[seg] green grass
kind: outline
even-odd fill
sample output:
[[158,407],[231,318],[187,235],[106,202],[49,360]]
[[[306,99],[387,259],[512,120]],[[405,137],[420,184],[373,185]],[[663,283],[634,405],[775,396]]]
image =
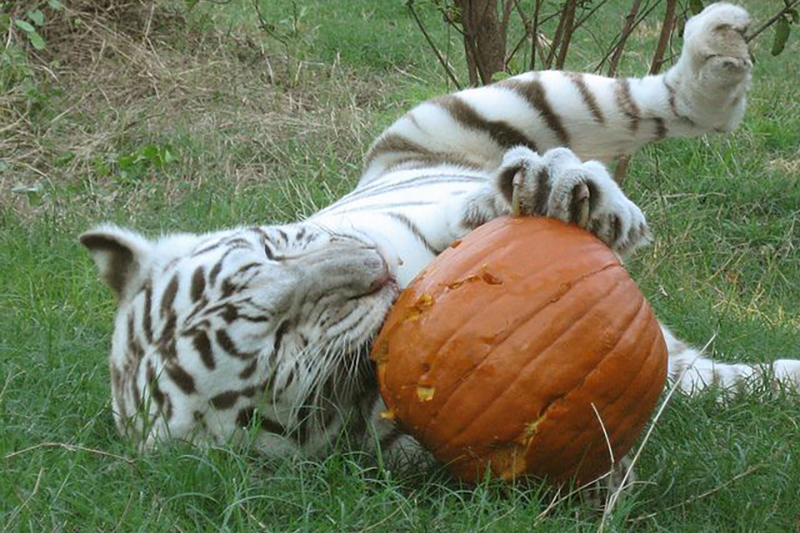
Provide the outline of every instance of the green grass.
[[[199,4],[184,26],[156,25],[149,48],[121,33],[106,34],[107,53],[97,62],[76,42],[51,69],[58,79],[34,67],[35,90],[23,95],[15,84],[0,99],[0,125],[17,124],[0,134],[0,526],[0,531],[498,531],[597,531],[601,518],[577,497],[552,503],[555,494],[539,484],[461,486],[441,472],[401,473],[379,468],[372,460],[341,448],[323,460],[270,460],[227,447],[204,450],[175,446],[142,456],[117,436],[111,420],[107,360],[113,303],[75,237],[97,221],[111,220],[154,233],[172,230],[201,231],[236,224],[282,222],[309,215],[353,186],[364,151],[379,130],[414,103],[447,89],[446,81],[400,2],[306,2],[295,33],[285,46],[258,33],[245,3]],[[800,356],[800,62],[800,41],[793,39],[782,56],[770,58],[767,43],[757,43],[755,80],[746,121],[737,133],[649,146],[634,158],[624,188],[646,211],[657,240],[629,266],[659,315],[682,337],[701,346],[717,334],[709,349],[716,358],[761,361]],[[642,454],[638,488],[617,507],[609,521],[612,531],[800,531],[800,397],[766,390],[722,403],[712,395],[672,400]],[[650,26],[641,31],[622,68],[627,73],[640,72],[647,54],[637,52],[656,37]],[[264,2],[264,13],[283,32],[293,32],[291,3]],[[572,68],[591,66],[597,47],[588,37],[575,53]],[[444,50],[446,37],[432,9],[419,3],[424,20]],[[774,1],[747,2],[760,19],[776,10]],[[176,158],[157,164],[151,147],[173,150]],[[449,45],[454,64],[460,65],[456,40]]]

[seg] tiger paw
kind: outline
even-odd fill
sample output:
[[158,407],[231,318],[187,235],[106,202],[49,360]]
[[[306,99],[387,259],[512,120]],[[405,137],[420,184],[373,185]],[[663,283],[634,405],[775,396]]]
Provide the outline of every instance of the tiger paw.
[[673,92],[678,113],[708,130],[729,131],[736,127],[744,114],[745,94],[749,87],[753,66],[745,38],[750,19],[748,12],[741,7],[725,3],[714,3],[687,22],[684,33],[684,45],[680,59],[673,69],[667,73],[665,81]]
[[644,215],[638,207],[626,197],[608,173],[603,165],[594,161],[582,163],[573,152],[565,148],[552,149],[541,156],[525,147],[517,147],[506,152],[499,174],[499,187],[521,215],[547,216],[578,225],[594,234],[621,256],[626,256],[650,241],[650,235]]

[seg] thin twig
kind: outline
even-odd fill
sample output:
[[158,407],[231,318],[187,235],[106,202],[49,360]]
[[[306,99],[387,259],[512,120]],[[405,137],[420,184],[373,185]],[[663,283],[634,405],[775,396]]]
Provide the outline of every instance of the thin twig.
[[591,406],[600,424],[605,440],[608,449],[611,466],[612,468],[615,463],[615,458],[608,433],[605,425],[600,414],[595,405],[592,401]]
[[547,57],[546,63],[544,66],[547,70],[551,67],[556,55],[558,49],[560,45],[563,34],[566,15],[565,11],[567,7],[565,2],[564,8],[559,11],[560,15],[559,22],[556,29],[551,46],[550,51]]
[[29,503],[34,496],[38,493],[42,476],[44,471],[44,467],[42,467],[39,472],[33,489],[30,495],[23,501],[19,507],[17,507],[11,517],[6,524],[3,529],[3,533],[9,530],[9,528],[14,521],[21,512]]
[[653,420],[635,454],[618,488],[610,497],[604,510],[600,525],[598,529],[598,533],[602,533],[615,506],[628,479],[644,448],[648,442],[657,424],[665,409],[675,392],[679,387],[682,380],[685,375],[713,342],[716,337],[716,332],[702,349],[698,353],[695,357],[681,372],[669,390],[665,398],[662,402]]
[[556,68],[560,70],[563,69],[571,40],[574,33],[574,22],[577,0],[567,0],[565,7],[565,12],[564,16],[565,20],[564,35],[556,62]]
[[[15,373],[8,372],[3,388],[0,391],[0,402],[2,402],[4,396],[12,380],[19,376],[23,374],[23,370],[19,372]],[[13,124],[18,124],[19,120],[18,121]],[[2,133],[2,130],[0,130],[0,133]]]
[[553,499],[543,511],[535,518],[534,523],[538,523],[542,519],[553,509],[562,502],[567,500],[591,486],[602,481],[611,475],[611,471],[608,471],[600,476],[573,489],[565,495],[558,497],[561,493],[561,488],[560,486]]
[[[677,0],[667,0],[667,5],[657,46],[652,58],[649,74],[657,74],[660,70],[664,62],[663,58],[675,25],[675,9],[677,4]],[[615,169],[614,176],[615,181],[621,185],[624,181],[627,175],[632,155],[623,155],[618,159],[618,163]]]
[[459,91],[462,88],[456,77],[432,40],[425,28],[422,22],[418,16],[414,7],[414,0],[407,0],[406,6],[410,12],[427,42],[448,76]]
[[739,473],[720,485],[703,493],[691,497],[681,502],[668,507],[658,512],[649,513],[638,517],[632,518],[628,521],[635,523],[654,517],[661,513],[663,513],[684,507],[699,500],[707,497],[716,493],[740,479],[749,475],[765,467],[766,463],[761,463],[751,467],[744,471]]
[[653,56],[649,73],[654,74],[658,73],[663,63],[663,58],[675,25],[675,9],[677,4],[677,0],[667,0],[667,5],[657,46]]
[[776,22],[784,15],[791,10],[796,6],[800,4],[800,0],[795,0],[788,3],[785,8],[772,17],[754,32],[750,35],[745,38],[745,42],[748,43],[754,39],[765,30]]
[[[524,34],[513,48],[511,52],[506,54],[506,58],[504,62],[504,68],[508,72],[510,63],[515,55],[521,48],[531,34],[532,28],[531,21],[526,16],[519,0],[512,0],[525,30]],[[534,70],[532,66],[530,70]]]
[[609,0],[602,0],[596,4],[587,14],[580,18],[573,28],[573,31],[577,30],[580,27],[601,7]]
[[[622,33],[621,30],[612,41],[613,44],[611,45],[601,60],[599,61],[594,70],[595,72],[599,72],[616,48],[618,42],[621,37]],[[649,7],[649,1],[646,5],[646,11],[642,14],[639,17],[631,29],[632,32],[659,4],[661,0],[659,0],[654,4]]]
[[360,533],[364,533],[377,527],[388,521],[393,518],[396,514],[400,512],[403,508],[402,506],[398,506],[397,508],[388,515],[380,520],[374,523],[367,526],[360,530]]
[[628,154],[619,156],[617,160],[617,164],[614,171],[614,180],[621,186],[627,175],[628,170],[629,166],[632,156],[631,154]]
[[253,0],[253,4],[255,8],[259,21],[259,26],[268,36],[272,37],[288,48],[289,44],[285,37],[279,35],[277,31],[273,30],[267,22],[262,13],[260,7],[259,0]]
[[8,460],[31,451],[42,448],[62,448],[72,452],[77,451],[82,451],[121,460],[129,464],[133,465],[136,463],[132,460],[115,454],[81,446],[66,443],[52,442],[44,442],[18,451],[9,453],[4,456],[4,460]]
[[526,31],[526,32],[513,48],[511,52],[507,54],[507,56],[504,62],[505,70],[508,70],[510,63],[515,55],[520,50],[522,46],[527,40],[530,34]]
[[633,30],[633,26],[641,4],[641,0],[634,0],[630,10],[625,20],[619,41],[616,46],[614,53],[611,58],[608,70],[608,76],[613,78],[616,74],[617,68],[625,45],[629,36]]
[[535,68],[536,55],[538,51],[538,30],[540,22],[539,17],[541,4],[541,0],[536,0],[535,3],[533,20],[531,32],[532,41],[531,45],[531,49],[530,70],[534,70]]

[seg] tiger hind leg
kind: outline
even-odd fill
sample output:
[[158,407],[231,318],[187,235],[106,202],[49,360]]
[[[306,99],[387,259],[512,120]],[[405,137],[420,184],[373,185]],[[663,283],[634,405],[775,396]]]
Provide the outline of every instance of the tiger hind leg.
[[669,104],[675,114],[694,126],[699,126],[703,129],[725,132],[733,130],[742,119],[745,109],[745,96],[750,84],[752,63],[745,38],[745,33],[750,22],[750,15],[741,7],[726,3],[717,3],[709,6],[688,21],[684,33],[684,45],[679,61],[666,75],[664,79],[669,95]]
[[782,387],[790,391],[800,393],[800,360],[780,359],[770,363],[759,364],[731,363],[720,362],[703,355],[702,351],[690,346],[676,338],[669,329],[662,325],[662,330],[669,353],[669,365],[668,376],[671,383],[676,384],[677,390],[685,394],[692,395],[712,387],[725,392],[751,392],[766,382],[772,388]]

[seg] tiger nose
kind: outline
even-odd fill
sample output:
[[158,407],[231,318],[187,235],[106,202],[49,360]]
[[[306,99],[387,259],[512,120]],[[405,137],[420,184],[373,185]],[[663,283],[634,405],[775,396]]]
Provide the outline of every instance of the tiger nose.
[[392,281],[392,274],[388,264],[382,256],[376,251],[376,257],[371,258],[368,262],[371,264],[368,267],[369,272],[373,273],[372,280],[368,287],[368,293],[376,292]]
[[372,245],[360,247],[354,258],[358,256],[357,262],[360,263],[361,276],[357,280],[371,292],[382,287],[391,280],[391,272],[388,264],[378,248]]

